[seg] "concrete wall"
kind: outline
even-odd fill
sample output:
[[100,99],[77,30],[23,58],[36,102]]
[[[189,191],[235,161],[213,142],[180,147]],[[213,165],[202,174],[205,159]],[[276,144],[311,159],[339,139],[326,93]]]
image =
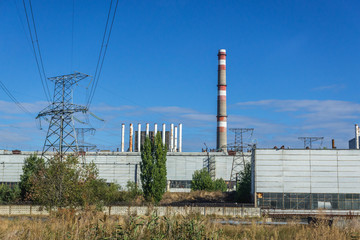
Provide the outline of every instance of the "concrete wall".
[[[143,215],[147,215],[155,213],[159,216],[178,215],[198,214],[203,215],[229,216],[234,217],[260,217],[260,208],[253,208],[231,207],[158,207],[136,206],[112,206],[110,207],[105,207],[103,212],[109,215],[121,215],[119,216],[136,215],[140,216]],[[5,206],[0,206],[0,215],[14,216],[17,215],[40,215],[44,216],[49,215],[49,212],[43,209],[39,206],[19,205],[9,205]]]

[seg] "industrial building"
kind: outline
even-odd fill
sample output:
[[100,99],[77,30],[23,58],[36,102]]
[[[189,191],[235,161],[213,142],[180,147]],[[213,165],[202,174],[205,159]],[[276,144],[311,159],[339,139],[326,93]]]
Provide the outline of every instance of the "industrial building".
[[318,150],[308,149],[296,150],[274,149],[256,149],[253,154],[252,161],[252,192],[254,193],[255,203],[258,207],[266,208],[287,209],[323,209],[346,210],[360,210],[360,151],[356,150]]
[[[190,191],[190,182],[194,171],[199,170],[203,168],[207,168],[213,178],[222,178],[226,181],[229,181],[231,173],[233,159],[234,157],[221,152],[169,152],[167,156],[167,169],[168,191],[175,192],[186,192]],[[83,161],[88,162],[94,162],[99,170],[99,176],[104,179],[109,183],[117,183],[124,188],[129,180],[140,184],[140,165],[141,157],[140,152],[89,152],[85,154]],[[4,183],[13,184],[19,182],[25,158],[37,152],[25,152],[0,150],[0,183]],[[251,153],[246,153],[246,161],[250,161]]]

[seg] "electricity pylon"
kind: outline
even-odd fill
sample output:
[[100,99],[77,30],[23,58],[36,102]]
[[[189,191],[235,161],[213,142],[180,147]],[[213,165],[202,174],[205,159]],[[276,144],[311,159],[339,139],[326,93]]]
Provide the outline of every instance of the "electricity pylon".
[[[253,145],[250,144],[254,129],[255,128],[230,128],[229,130],[235,133],[234,142],[234,143],[228,145],[228,153],[232,151],[234,155],[233,160],[230,178],[230,182],[236,184],[237,177],[240,171],[244,169],[245,167],[245,157],[244,150],[246,150],[253,146]],[[245,137],[245,133],[248,133],[247,134],[246,138]],[[244,142],[244,138],[247,140]]]
[[[76,72],[71,74],[48,78],[51,81],[55,83],[53,102],[39,113],[36,119],[43,118],[49,122],[47,134],[43,148],[42,155],[44,158],[46,152],[52,151],[62,159],[63,159],[65,153],[70,152],[77,154],[79,150],[77,140],[74,124],[73,114],[79,112],[86,113],[89,109],[84,106],[73,104],[73,99],[72,92],[74,84],[90,76],[82,73]],[[51,116],[50,120],[46,119]]]

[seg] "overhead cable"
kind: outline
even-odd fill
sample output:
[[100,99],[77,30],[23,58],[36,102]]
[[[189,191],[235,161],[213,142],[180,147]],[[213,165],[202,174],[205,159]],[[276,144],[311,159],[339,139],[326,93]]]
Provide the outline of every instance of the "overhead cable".
[[25,113],[31,116],[32,117],[34,117],[32,113],[23,106],[11,93],[6,87],[2,81],[0,79],[0,87],[11,100]]
[[[103,36],[102,43],[96,68],[94,78],[87,103],[87,107],[89,108],[94,96],[98,83],[102,69],[107,50],[107,49],[111,34],[113,25],[115,18],[117,10],[118,2],[120,1],[116,0],[115,7],[112,17],[111,22],[109,29],[108,28],[111,12],[113,5],[113,0],[111,0],[109,10],[105,27],[104,35]],[[104,42],[106,42],[105,44],[104,46]]]
[[[46,79],[47,79],[46,76],[40,48],[37,34],[33,11],[32,9],[31,0],[29,0],[29,4],[31,16],[32,21],[34,30],[34,37],[33,35],[27,9],[26,5],[25,0],[23,0],[23,4],[25,12],[27,24],[29,31],[30,36],[34,55],[36,62],[42,85],[45,95],[48,101],[51,102],[51,96]],[[34,42],[34,38],[35,36],[35,40]],[[35,44],[36,41],[36,46]]]

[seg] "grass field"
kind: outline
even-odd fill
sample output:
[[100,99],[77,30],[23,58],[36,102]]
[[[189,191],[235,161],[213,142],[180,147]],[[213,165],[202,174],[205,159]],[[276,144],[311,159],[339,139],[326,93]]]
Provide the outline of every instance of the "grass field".
[[238,225],[240,226],[215,224],[210,217],[194,216],[160,217],[152,216],[138,217],[134,216],[120,217],[109,217],[101,213],[93,211],[86,211],[79,214],[73,211],[65,210],[45,218],[31,218],[27,217],[11,218],[2,218],[0,226],[0,238],[3,239],[248,239],[331,239],[360,239],[360,227],[357,222],[341,228],[329,226],[320,222],[318,225],[314,226],[292,224],[281,226],[255,225]]

